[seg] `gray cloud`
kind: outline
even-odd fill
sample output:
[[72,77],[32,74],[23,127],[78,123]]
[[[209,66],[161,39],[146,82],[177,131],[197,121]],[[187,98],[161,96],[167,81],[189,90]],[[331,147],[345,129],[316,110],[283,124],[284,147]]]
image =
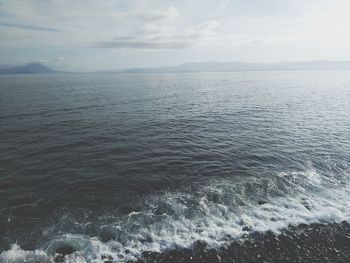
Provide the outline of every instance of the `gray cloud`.
[[[102,1],[90,0],[10,0],[0,0],[0,63],[12,63],[21,59],[65,56],[64,63],[81,67],[123,67],[137,65],[142,62],[144,66],[160,63],[177,63],[189,60],[234,60],[257,61],[326,59],[342,59],[350,55],[350,37],[348,33],[350,0],[292,0],[288,1],[274,0],[219,0],[215,1],[209,0],[174,1],[170,0],[141,0],[137,1],[123,0],[106,0]],[[165,59],[163,50],[171,50]],[[55,64],[64,64],[57,60]],[[48,59],[47,63],[55,63]]]
[[27,25],[12,23],[0,22],[0,26],[4,27],[8,27],[24,29],[29,30],[41,31],[58,32],[62,32],[62,30],[54,28],[46,27],[37,26]]
[[183,49],[194,46],[198,42],[214,33],[219,24],[217,21],[207,21],[197,25],[180,29],[171,25],[166,26],[155,24],[150,27],[145,26],[133,31],[127,32],[126,34],[114,37],[110,40],[102,41],[98,42],[94,47],[102,48],[121,49],[147,49],[151,50],[158,49]]
[[49,62],[54,62],[52,63],[57,62],[64,60],[64,57],[60,56],[61,57],[57,57],[50,60],[52,61]]
[[118,49],[122,48],[143,49],[183,49],[192,46],[191,42],[182,41],[162,42],[153,42],[141,41],[137,42],[129,41],[105,41],[107,42],[102,42],[97,44],[96,47],[103,48],[113,48]]
[[138,20],[142,22],[155,22],[165,20],[169,20],[173,19],[178,15],[178,11],[173,7],[171,7],[167,10],[163,11],[156,11],[140,12],[136,12],[130,13],[126,15],[127,17],[133,20]]

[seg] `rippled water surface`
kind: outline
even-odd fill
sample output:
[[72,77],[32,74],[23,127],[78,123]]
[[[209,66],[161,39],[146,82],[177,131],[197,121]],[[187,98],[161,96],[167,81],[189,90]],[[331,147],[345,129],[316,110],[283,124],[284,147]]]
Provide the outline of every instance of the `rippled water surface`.
[[238,73],[81,75],[0,75],[0,243],[1,259],[5,262],[14,259],[27,261],[50,260],[61,246],[70,245],[77,251],[68,256],[84,262],[99,262],[101,255],[110,255],[116,262],[139,257],[143,251],[163,251],[177,247],[191,247],[196,240],[203,240],[213,247],[219,247],[249,231],[277,231],[291,224],[318,222],[335,222],[350,219],[349,164],[350,160],[350,71],[310,71],[306,72],[242,72]]

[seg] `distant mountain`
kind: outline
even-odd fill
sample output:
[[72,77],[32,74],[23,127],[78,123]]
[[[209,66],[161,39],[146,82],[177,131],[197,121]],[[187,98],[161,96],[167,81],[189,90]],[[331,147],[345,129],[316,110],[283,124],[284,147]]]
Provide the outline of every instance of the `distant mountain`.
[[29,74],[48,73],[53,73],[57,72],[39,63],[30,63],[25,65],[19,66],[0,66],[0,74]]
[[[175,66],[162,67],[144,68],[133,68],[121,70],[112,70],[98,71],[93,73],[170,73],[193,72],[225,72],[246,71],[293,70],[321,70],[344,69],[350,69],[350,61],[321,61],[299,62],[289,62],[267,63],[230,62],[207,61],[205,62],[191,62],[182,64]],[[21,74],[66,73],[74,73],[72,72],[55,71],[39,63],[29,63],[29,64],[18,66],[0,65],[0,74]]]
[[[193,62],[189,63],[181,64],[177,66],[167,67],[143,68],[135,68],[127,69],[119,71],[114,71],[114,73],[120,72],[123,73],[165,73],[188,72],[221,72],[244,71],[251,71],[274,70],[314,70],[337,69],[350,69],[350,61],[321,61],[299,62],[290,62],[268,63],[258,63],[236,62],[226,62],[208,61],[206,62]],[[104,73],[108,73],[107,71]]]

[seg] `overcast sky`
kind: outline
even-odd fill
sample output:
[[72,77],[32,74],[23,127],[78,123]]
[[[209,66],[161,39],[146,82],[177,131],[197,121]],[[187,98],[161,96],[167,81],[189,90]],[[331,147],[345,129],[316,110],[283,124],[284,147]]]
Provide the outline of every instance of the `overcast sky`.
[[73,0],[0,0],[0,64],[21,64],[33,61],[40,61],[56,69],[81,70],[116,69],[134,67],[146,67],[172,65],[192,61],[204,61],[208,60],[262,62],[318,60],[350,60],[350,0],[175,0]]

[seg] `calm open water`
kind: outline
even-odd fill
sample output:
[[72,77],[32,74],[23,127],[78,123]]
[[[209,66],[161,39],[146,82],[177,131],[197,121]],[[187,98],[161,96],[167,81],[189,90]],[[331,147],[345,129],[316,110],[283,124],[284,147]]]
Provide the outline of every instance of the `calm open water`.
[[60,247],[71,246],[77,251],[68,257],[79,262],[99,262],[101,255],[109,255],[119,262],[139,257],[143,251],[164,251],[178,247],[191,247],[196,240],[204,240],[211,247],[219,247],[251,231],[277,231],[291,224],[318,222],[337,222],[350,219],[350,169],[350,71],[297,71],[291,72],[240,72],[234,73],[79,75],[0,75],[0,261],[9,262],[15,259],[20,262],[49,261]]

